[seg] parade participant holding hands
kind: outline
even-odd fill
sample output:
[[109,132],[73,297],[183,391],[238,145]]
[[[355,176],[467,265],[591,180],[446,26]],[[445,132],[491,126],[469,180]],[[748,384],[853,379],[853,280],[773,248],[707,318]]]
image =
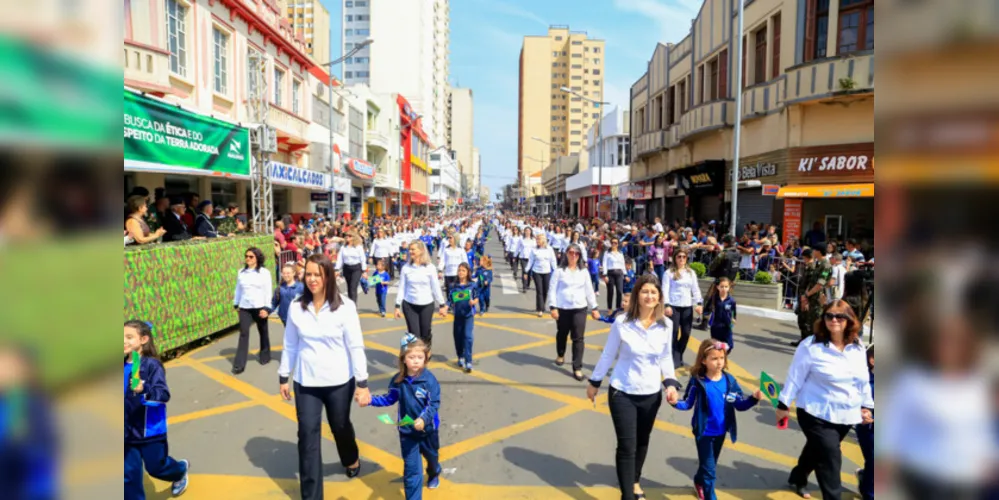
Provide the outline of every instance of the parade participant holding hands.
[[350,417],[352,398],[363,406],[369,403],[371,398],[367,383],[368,373],[361,326],[355,303],[340,294],[335,277],[334,265],[325,255],[317,254],[308,258],[305,269],[305,288],[302,296],[289,310],[288,323],[285,329],[283,353],[279,370],[280,394],[286,400],[292,400],[292,381],[297,416],[300,487],[303,500],[323,500],[323,464],[321,452],[322,432],[322,413],[325,408],[340,460],[350,479],[360,474],[359,451]]
[[472,279],[472,272],[470,266],[466,263],[461,263],[458,270],[458,279],[448,296],[447,300],[454,314],[453,331],[453,336],[458,358],[458,366],[468,373],[472,371],[472,357],[474,337],[474,320],[476,309],[479,303],[479,291],[478,286]]
[[[414,241],[409,247],[409,260],[401,270],[395,309],[395,318],[399,320],[404,314],[409,333],[417,335],[428,347],[432,345],[432,322],[435,303],[439,305],[441,318],[446,316],[446,300],[442,294],[437,272],[430,262],[430,255],[421,241]],[[453,247],[441,253],[453,250]]]
[[674,404],[678,401],[677,389],[680,385],[675,376],[672,354],[671,322],[665,315],[662,294],[658,279],[650,275],[640,277],[632,294],[628,311],[617,319],[612,327],[601,357],[592,374],[586,396],[595,403],[598,390],[604,377],[614,364],[608,396],[610,410],[617,438],[616,466],[622,500],[644,499],[645,495],[640,485],[641,474],[647,453],[650,437],[665,389],[667,403]]
[[349,245],[341,248],[338,254],[335,268],[337,272],[342,272],[346,282],[348,298],[356,304],[357,300],[357,289],[362,279],[366,279],[367,269],[367,257],[363,246],[363,242],[361,238],[357,233],[353,233],[348,237]]
[[603,280],[607,286],[608,298],[607,296],[608,316],[615,308],[615,299],[617,308],[621,308],[621,303],[623,292],[625,267],[625,257],[619,248],[620,242],[617,238],[613,238],[610,245],[610,249],[604,252],[601,269],[603,276]]
[[689,267],[689,256],[687,247],[682,247],[674,253],[671,267],[663,274],[662,279],[666,303],[665,314],[673,319],[673,340],[674,362],[675,366],[683,366],[683,357],[688,344],[693,323],[694,314],[703,314],[703,300],[696,273]]
[[571,331],[573,360],[572,364],[574,377],[581,382],[584,378],[582,367],[585,343],[586,314],[588,310],[595,321],[600,318],[596,296],[590,283],[587,270],[583,265],[582,249],[577,245],[573,244],[567,248],[565,264],[555,272],[548,295],[548,305],[552,318],[557,321],[556,350],[557,357],[554,363],[558,366],[563,366],[567,343]]

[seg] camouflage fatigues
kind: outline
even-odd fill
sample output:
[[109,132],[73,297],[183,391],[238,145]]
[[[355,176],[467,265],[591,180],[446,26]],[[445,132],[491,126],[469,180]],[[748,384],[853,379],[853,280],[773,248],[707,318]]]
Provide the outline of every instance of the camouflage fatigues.
[[163,226],[160,220],[159,214],[157,213],[155,205],[150,204],[146,206],[148,207],[147,213],[144,219],[149,228],[151,233],[156,231]]
[[[799,288],[799,299],[815,286],[820,284],[823,288],[827,287],[832,276],[832,267],[826,260],[816,260],[805,265]],[[823,308],[826,304],[826,291],[823,289],[808,297],[807,302],[808,306],[807,310],[801,310],[799,303],[798,324],[803,339],[813,334],[813,326],[821,317]]]
[[239,234],[237,220],[233,217],[226,217],[222,218],[212,219],[217,229],[217,233],[221,236],[225,236],[231,234]]

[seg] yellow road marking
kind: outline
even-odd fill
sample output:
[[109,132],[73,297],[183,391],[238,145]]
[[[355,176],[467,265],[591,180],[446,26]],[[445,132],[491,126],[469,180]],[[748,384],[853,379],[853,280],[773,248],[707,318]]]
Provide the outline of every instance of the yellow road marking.
[[[262,405],[263,401],[257,401],[251,400],[238,403],[211,408],[210,409],[200,410],[168,418],[168,425],[173,425],[200,419],[233,412]],[[272,395],[271,398],[276,399],[280,397]]]
[[539,341],[508,348],[503,348],[473,354],[473,359],[477,361],[482,359],[491,357],[506,353],[516,352],[554,344],[555,343],[554,339],[548,340]]
[[[542,334],[521,329],[497,325],[489,323],[480,322],[476,325],[498,330],[510,332],[541,339],[549,339],[553,344],[555,341],[555,334]],[[586,333],[587,336],[597,335],[609,332],[610,328],[603,329]],[[586,344],[586,348],[600,350],[602,350],[602,346],[591,344]]]
[[580,407],[564,406],[554,411],[498,429],[484,433],[440,449],[440,461],[445,462],[451,459],[496,443],[508,438],[562,419],[582,411]]

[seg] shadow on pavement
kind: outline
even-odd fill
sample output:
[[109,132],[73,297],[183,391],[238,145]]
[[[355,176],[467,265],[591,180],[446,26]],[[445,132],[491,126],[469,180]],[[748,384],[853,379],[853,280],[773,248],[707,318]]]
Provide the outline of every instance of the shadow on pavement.
[[796,349],[783,341],[778,342],[768,338],[757,335],[747,334],[735,334],[736,349],[740,343],[750,347],[766,351],[779,353],[791,356],[793,356]]
[[[554,356],[551,358],[546,358],[526,352],[520,351],[502,353],[498,355],[498,358],[518,366],[534,366],[543,367],[560,374],[568,377],[572,377],[571,356],[571,341],[570,343],[564,366],[559,367],[554,364]],[[583,368],[584,374],[592,372],[596,365],[583,363]]]
[[[299,495],[299,489],[291,487],[289,482],[276,480],[298,479],[298,458],[297,443],[278,440],[266,437],[254,437],[247,442],[244,449],[250,462],[256,467],[264,471],[267,476],[275,481],[276,485],[286,494],[293,498]],[[324,467],[324,475],[326,472],[326,467]]]
[[[718,464],[716,471],[716,489],[778,489],[786,484],[788,470],[767,469],[744,461],[735,461],[734,467]],[[693,493],[693,478],[697,471],[699,463],[697,458],[671,457],[666,460],[667,464],[690,478],[689,485]],[[723,458],[726,452],[722,450]]]
[[[581,489],[585,487],[604,486],[617,487],[616,470],[613,466],[598,464],[589,464],[584,469],[563,458],[519,447],[506,447],[504,451],[504,458],[512,464],[534,473],[542,480],[554,487],[562,489],[562,492],[576,500],[598,500]],[[666,488],[661,483],[643,480],[641,485],[645,489],[653,489]]]

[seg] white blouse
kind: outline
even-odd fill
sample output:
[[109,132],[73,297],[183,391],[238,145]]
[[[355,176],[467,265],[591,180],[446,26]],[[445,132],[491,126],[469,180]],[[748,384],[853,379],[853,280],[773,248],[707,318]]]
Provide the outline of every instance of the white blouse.
[[529,255],[528,262],[526,269],[537,274],[550,274],[558,265],[554,251],[549,245],[544,248],[536,248],[532,249]]
[[273,289],[272,277],[269,269],[258,268],[256,269],[243,269],[238,273],[234,296],[234,305],[242,309],[251,309],[270,308]]
[[619,251],[613,252],[609,250],[604,253],[602,264],[603,269],[602,272],[605,277],[609,271],[614,270],[624,271],[626,269],[625,264],[625,256]]
[[518,246],[517,251],[518,258],[523,259],[528,259],[532,250],[537,247],[537,243],[536,239],[532,236],[531,238],[522,238]]
[[328,304],[324,304],[320,311],[316,312],[313,304],[307,304],[307,310],[303,310],[300,302],[296,301],[291,304],[284,334],[284,347],[278,375],[283,378],[291,377],[304,387],[327,387],[344,385],[355,378],[359,387],[365,387],[368,377],[362,330],[355,304],[348,298],[341,296],[342,303],[336,311],[331,311]]
[[435,302],[440,305],[446,304],[438,278],[436,269],[431,265],[418,266],[408,263],[402,267],[400,275],[399,290],[396,299],[396,307],[401,307],[403,300],[417,306],[425,305]]
[[690,307],[703,304],[703,299],[696,273],[692,270],[680,270],[680,280],[675,280],[673,274],[669,268],[663,273],[662,280],[664,287],[664,294],[665,304],[674,307]]
[[598,309],[598,305],[589,274],[585,267],[571,270],[567,268],[557,269],[550,284],[548,304],[548,308],[567,309],[581,309],[587,307],[592,310]]
[[611,386],[625,394],[638,396],[655,394],[663,389],[665,385],[680,386],[676,378],[672,354],[672,322],[668,318],[655,322],[646,330],[638,320],[627,321],[626,315],[620,315],[612,326],[604,349],[591,377],[591,384],[598,386],[617,358],[611,378]]
[[786,381],[779,398],[780,402],[789,407],[796,402],[798,407],[813,416],[835,424],[855,425],[862,423],[861,408],[874,409],[874,402],[867,365],[866,347],[858,343],[848,344],[842,353],[831,344],[815,343],[815,337],[811,336],[802,341],[795,352]]
[[442,271],[445,276],[452,277],[458,275],[458,268],[461,263],[468,263],[468,257],[466,252],[460,248],[451,247],[444,250],[440,255],[438,268]]
[[344,266],[353,266],[360,265],[363,272],[367,272],[367,258],[363,246],[343,246],[340,250],[337,256],[337,261],[335,267],[338,272],[342,270]]

